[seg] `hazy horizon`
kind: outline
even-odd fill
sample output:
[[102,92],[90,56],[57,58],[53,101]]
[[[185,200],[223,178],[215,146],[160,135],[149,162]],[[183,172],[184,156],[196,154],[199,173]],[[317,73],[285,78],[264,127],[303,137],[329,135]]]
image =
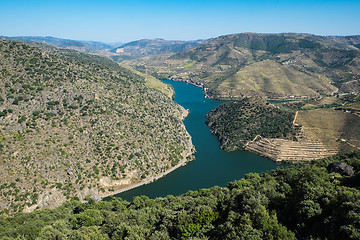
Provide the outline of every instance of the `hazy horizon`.
[[360,18],[358,11],[360,7],[360,1],[354,0],[327,0],[309,1],[263,0],[245,1],[225,0],[193,1],[135,0],[130,2],[126,1],[104,0],[72,1],[16,0],[10,1],[0,0],[0,35],[12,37],[17,36],[48,36],[73,40],[96,41],[108,43],[121,42],[125,43],[135,40],[161,38],[168,40],[191,40],[206,39],[229,34],[248,32],[261,33],[307,33],[325,36],[335,36],[360,35],[358,25]]
[[34,36],[30,35],[16,36],[10,36],[0,35],[0,37],[7,37],[14,38],[29,37],[56,38],[67,40],[79,41],[90,42],[96,42],[108,44],[113,44],[120,43],[124,44],[135,41],[144,40],[162,39],[168,41],[192,41],[205,40],[222,36],[234,34],[250,33],[257,34],[287,34],[291,33],[298,34],[310,34],[319,36],[330,37],[356,36],[360,34],[344,35],[319,35],[311,33],[297,32],[281,32],[275,33],[245,32],[240,32],[238,33],[232,33],[215,36],[205,39],[191,39],[187,40],[181,39],[167,39],[160,37],[149,38],[135,39],[125,42],[120,41],[110,42],[101,41],[90,39],[79,39],[63,38],[55,36]]

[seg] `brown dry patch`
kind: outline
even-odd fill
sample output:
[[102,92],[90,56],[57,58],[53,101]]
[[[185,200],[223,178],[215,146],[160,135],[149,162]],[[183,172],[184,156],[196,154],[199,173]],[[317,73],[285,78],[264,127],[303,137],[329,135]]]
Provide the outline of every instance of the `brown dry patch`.
[[339,101],[338,98],[332,96],[330,97],[324,97],[319,101],[318,105],[323,105],[332,104],[338,101]]
[[316,160],[336,154],[336,151],[332,149],[326,149],[323,144],[317,141],[313,141],[306,139],[302,138],[298,141],[294,141],[286,139],[272,138],[265,138],[259,137],[255,139],[247,144],[246,149],[247,150],[254,152],[260,155],[271,159],[276,162],[287,161],[296,162],[300,162]]
[[303,126],[297,135],[298,142],[285,139],[265,138],[257,137],[252,141],[247,143],[246,149],[253,152],[276,161],[283,161],[285,160],[294,162],[301,161],[309,161],[323,158],[341,152],[350,152],[360,148],[360,118],[353,114],[337,110],[329,109],[314,109],[316,110],[298,111],[294,124]]
[[315,75],[309,75],[271,60],[264,60],[266,61],[257,62],[246,66],[232,76],[222,82],[218,89],[220,91],[226,91],[230,89],[244,91],[258,91],[267,92],[284,96],[296,95],[297,96],[317,96],[320,92],[329,93],[335,90],[336,88],[330,84],[330,80],[328,79],[321,78]]
[[331,149],[335,149],[339,151],[349,151],[354,150],[354,146],[358,148],[360,147],[360,137],[358,133],[360,132],[360,118],[348,113],[340,111],[329,109],[317,109],[313,110],[305,111],[300,111],[297,118],[296,123],[303,126],[304,135],[309,139],[316,141],[320,141],[326,148]]

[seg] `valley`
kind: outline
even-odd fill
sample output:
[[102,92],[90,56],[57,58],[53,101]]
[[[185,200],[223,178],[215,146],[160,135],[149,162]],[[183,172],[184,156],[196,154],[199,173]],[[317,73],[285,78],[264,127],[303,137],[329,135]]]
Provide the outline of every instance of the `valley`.
[[[314,160],[340,153],[347,153],[360,148],[360,140],[356,133],[360,131],[358,99],[360,68],[359,36],[325,37],[308,34],[263,34],[244,33],[221,36],[213,39],[192,41],[168,41],[161,39],[141,40],[119,45],[85,41],[77,41],[47,37],[23,37],[2,39],[0,52],[1,70],[0,120],[1,132],[0,149],[2,169],[0,205],[4,212],[32,211],[37,208],[54,207],[73,198],[83,200],[89,195],[96,199],[149,183],[192,160],[195,152],[192,140],[183,123],[189,112],[172,101],[175,91],[170,87],[157,79],[162,78],[188,82],[203,89],[206,98],[232,100],[209,112],[207,122],[213,134],[219,139],[222,150],[231,151],[244,149],[279,162],[300,162]],[[281,100],[273,104],[267,100]]]
[[20,0],[0,2],[0,240],[273,240],[360,240],[360,62],[360,0],[302,1],[217,1],[117,1],[113,0],[73,1],[57,1]]
[[339,37],[327,37],[305,34],[288,33],[284,34],[266,34],[242,33],[217,37],[201,45],[182,52],[170,54],[161,54],[123,61],[124,64],[147,71],[158,78],[162,78],[193,82],[204,87],[209,97],[229,99],[242,97],[261,96],[267,98],[285,98],[294,97],[299,98],[318,97],[322,94],[331,94],[335,92],[344,93],[359,92],[359,61],[360,51],[358,47],[359,36]]

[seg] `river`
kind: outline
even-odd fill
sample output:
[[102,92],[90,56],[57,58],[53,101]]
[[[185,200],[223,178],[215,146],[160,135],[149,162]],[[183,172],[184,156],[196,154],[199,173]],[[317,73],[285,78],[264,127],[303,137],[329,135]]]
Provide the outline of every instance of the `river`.
[[190,112],[184,122],[187,130],[191,136],[196,149],[195,160],[152,183],[115,195],[129,201],[135,196],[141,195],[145,195],[151,198],[162,197],[169,195],[179,195],[185,193],[190,190],[197,190],[214,186],[225,186],[228,182],[240,179],[246,174],[250,172],[261,172],[268,171],[278,166],[270,160],[264,158],[250,152],[244,151],[226,152],[220,149],[216,137],[212,135],[208,127],[205,123],[207,113],[224,102],[205,98],[202,89],[187,83],[167,80],[163,81],[172,85],[175,91],[175,101],[186,109],[189,109]]

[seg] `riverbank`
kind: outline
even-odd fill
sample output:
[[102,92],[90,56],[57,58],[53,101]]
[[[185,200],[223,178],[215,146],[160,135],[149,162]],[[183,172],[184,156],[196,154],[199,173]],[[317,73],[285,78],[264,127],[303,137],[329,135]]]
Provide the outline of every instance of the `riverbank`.
[[190,190],[197,190],[214,186],[224,186],[229,182],[244,177],[244,175],[250,172],[262,172],[271,170],[279,166],[269,160],[247,151],[225,152],[219,148],[219,143],[206,124],[206,114],[224,102],[205,98],[201,88],[192,84],[181,81],[162,80],[165,82],[172,85],[175,91],[175,102],[179,104],[185,109],[189,109],[189,114],[184,121],[185,128],[192,137],[192,141],[196,149],[195,157],[196,161],[189,162],[183,167],[179,166],[175,171],[170,172],[153,182],[148,181],[149,184],[140,183],[133,183],[133,185],[123,185],[121,189],[114,189],[123,192],[115,195],[130,202],[135,196],[144,195],[150,198],[164,197],[168,195],[172,195],[176,196],[187,192]]
[[[100,192],[99,197],[102,198],[102,199],[108,197],[125,192],[130,190],[147,184],[152,183],[170,173],[181,167],[186,165],[187,163],[188,162],[194,160],[195,148],[192,142],[192,138],[190,134],[186,131],[185,125],[183,125],[184,130],[188,133],[188,140],[187,149],[183,153],[182,155],[183,159],[177,164],[164,172],[160,174],[143,180],[143,181],[131,183],[129,184],[118,185],[116,184],[108,186],[108,188],[112,189],[113,187],[114,191],[108,191],[102,194]],[[183,122],[188,115],[190,111],[183,108],[180,118],[181,122],[182,120]]]
[[218,99],[213,97],[208,94],[208,89],[204,84],[199,82],[195,82],[191,80],[182,80],[174,79],[170,79],[171,81],[178,82],[183,82],[193,85],[193,86],[201,88],[203,92],[205,98],[207,98],[216,100],[220,100],[222,99]]
[[[194,159],[190,159],[186,158],[184,160],[180,161],[177,165],[173,167],[161,174],[141,182],[130,184],[129,185],[118,190],[115,190],[111,192],[103,194],[100,194],[100,197],[103,198],[109,197],[114,195],[122,193],[141,186],[152,183],[157,180],[172,172],[180,167],[185,166],[188,161],[192,161]],[[192,157],[193,155],[194,154],[189,155]]]

